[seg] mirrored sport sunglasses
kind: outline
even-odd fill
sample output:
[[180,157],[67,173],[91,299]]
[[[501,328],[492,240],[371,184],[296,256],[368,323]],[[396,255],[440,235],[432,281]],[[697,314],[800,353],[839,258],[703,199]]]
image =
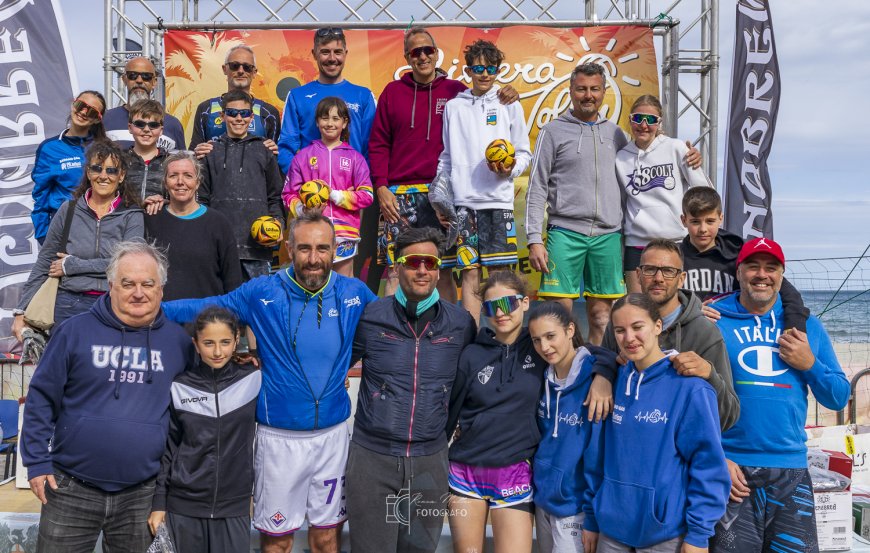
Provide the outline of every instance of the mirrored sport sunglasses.
[[84,111],[85,116],[91,119],[95,119],[102,120],[102,115],[98,109],[83,101],[83,100],[78,99],[73,102],[72,106],[73,110],[77,113]]
[[326,28],[321,28],[316,30],[315,37],[322,38],[332,36],[344,37],[343,29],[336,27],[328,27]]
[[651,114],[639,113],[633,113],[629,115],[630,122],[640,126],[644,122],[650,126],[658,124],[662,118],[659,116]]
[[101,174],[105,170],[106,175],[113,176],[118,175],[121,170],[117,167],[105,167],[102,165],[97,164],[93,164],[88,166],[87,168],[90,173],[97,175]]
[[429,46],[428,45],[414,48],[407,52],[408,55],[413,58],[418,58],[424,55],[426,56],[430,56],[434,55],[437,50],[434,46]]
[[228,68],[232,71],[237,71],[242,67],[246,73],[253,73],[256,69],[256,65],[246,63],[233,61],[226,64]]
[[524,298],[523,295],[518,294],[516,295],[505,296],[491,300],[485,301],[482,304],[483,310],[486,317],[494,317],[497,315],[497,311],[500,310],[504,314],[509,314],[519,308]]
[[148,82],[152,81],[155,77],[155,73],[151,72],[125,71],[125,74],[128,81],[135,81],[140,78],[141,78],[143,82]]
[[152,130],[155,130],[163,126],[163,121],[154,121],[134,120],[131,124],[135,127],[143,131],[146,127]]
[[411,254],[400,257],[396,261],[397,263],[402,265],[409,269],[416,270],[423,264],[427,270],[431,271],[435,270],[441,266],[442,260],[437,256],[425,254]]
[[473,74],[480,75],[485,72],[490,75],[494,75],[498,73],[499,67],[496,65],[486,65],[488,66],[480,65],[473,65],[468,67]]
[[224,111],[225,116],[234,118],[235,117],[240,116],[243,118],[247,118],[253,116],[253,111],[254,110],[250,109],[225,108]]

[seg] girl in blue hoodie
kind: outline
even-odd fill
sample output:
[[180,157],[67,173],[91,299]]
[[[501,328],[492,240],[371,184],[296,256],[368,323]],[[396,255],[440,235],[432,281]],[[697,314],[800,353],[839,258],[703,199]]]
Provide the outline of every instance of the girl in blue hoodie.
[[620,370],[614,389],[614,411],[604,423],[596,463],[587,463],[587,474],[593,493],[592,514],[584,520],[583,542],[587,553],[666,553],[705,553],[716,523],[724,513],[730,489],[730,479],[721,444],[715,390],[701,378],[678,376],[668,356],[676,352],[662,352],[658,342],[662,321],[655,303],[645,294],[630,294],[615,302],[610,318],[621,353],[628,361]]
[[523,328],[523,318],[530,305],[525,282],[516,273],[509,271],[494,271],[480,288],[483,309],[491,328],[482,328],[475,341],[463,350],[452,390],[447,429],[450,435],[459,426],[449,451],[450,469],[449,475],[450,495],[449,520],[455,551],[483,551],[487,516],[491,517],[494,542],[498,553],[531,552],[533,515],[531,458],[541,437],[534,417],[546,364],[535,351],[528,331]]
[[584,346],[578,329],[567,310],[557,302],[543,302],[532,308],[529,320],[529,331],[535,349],[549,365],[546,371],[545,387],[538,402],[537,421],[542,437],[533,462],[533,487],[535,496],[538,551],[544,553],[557,552],[561,553],[582,552],[581,534],[584,518],[590,516],[590,490],[584,475],[584,465],[590,457],[595,461],[600,425],[590,423],[584,401],[593,377],[593,366],[597,361],[615,365],[615,355],[609,351],[591,346]]

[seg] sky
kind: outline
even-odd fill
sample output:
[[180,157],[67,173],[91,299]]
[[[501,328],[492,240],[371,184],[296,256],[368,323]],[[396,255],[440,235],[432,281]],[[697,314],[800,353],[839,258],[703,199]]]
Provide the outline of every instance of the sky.
[[[773,189],[774,234],[789,259],[806,259],[859,256],[870,243],[870,196],[867,192],[870,180],[860,166],[861,160],[870,158],[870,135],[862,133],[866,92],[870,89],[870,2],[855,0],[822,3],[817,0],[790,0],[772,3],[772,17],[781,76],[782,90],[775,136],[768,163]],[[103,90],[103,0],[60,0],[75,57],[79,88]],[[725,139],[734,37],[735,1],[720,0],[720,61],[718,181],[721,189]],[[653,8],[666,4],[661,0],[652,0]],[[206,2],[201,2],[201,12],[205,14]]]

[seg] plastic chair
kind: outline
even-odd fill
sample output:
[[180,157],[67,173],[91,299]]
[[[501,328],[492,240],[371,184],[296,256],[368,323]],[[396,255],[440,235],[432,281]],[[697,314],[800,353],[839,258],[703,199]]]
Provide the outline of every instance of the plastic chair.
[[2,428],[2,443],[0,443],[0,454],[5,454],[4,482],[15,475],[15,468],[17,460],[17,447],[19,404],[18,400],[0,400],[0,428]]

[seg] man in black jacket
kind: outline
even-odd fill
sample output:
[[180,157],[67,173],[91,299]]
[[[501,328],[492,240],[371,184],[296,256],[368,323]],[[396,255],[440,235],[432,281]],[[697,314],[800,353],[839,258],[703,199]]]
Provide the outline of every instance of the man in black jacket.
[[448,404],[461,350],[474,340],[476,329],[473,319],[463,308],[441,300],[436,289],[442,251],[442,234],[432,228],[408,229],[396,241],[396,260],[399,284],[396,295],[378,300],[367,306],[356,330],[353,348],[353,359],[362,359],[363,365],[353,436],[347,466],[347,504],[351,530],[351,549],[356,553],[395,551],[433,552],[437,547],[444,519],[448,486],[448,438],[445,431],[448,413]]

